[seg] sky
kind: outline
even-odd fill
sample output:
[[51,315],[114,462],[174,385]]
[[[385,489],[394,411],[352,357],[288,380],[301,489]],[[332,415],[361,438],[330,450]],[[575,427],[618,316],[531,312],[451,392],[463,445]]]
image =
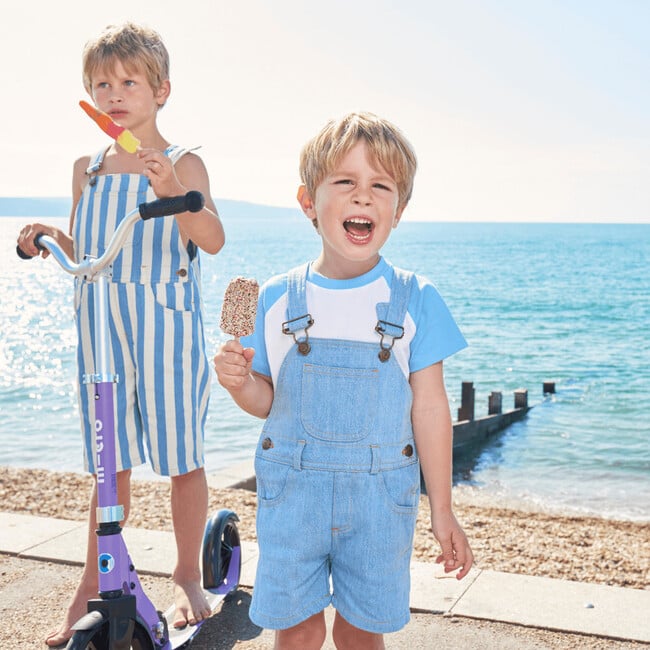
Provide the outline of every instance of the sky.
[[81,80],[81,54],[84,44],[109,24],[133,19],[159,31],[170,53],[172,95],[158,118],[162,135],[176,144],[203,146],[199,152],[209,171],[213,197],[297,208],[298,160],[302,146],[330,119],[353,110],[369,110],[397,124],[415,147],[419,163],[413,195],[405,219],[447,221],[541,221],[650,223],[650,2],[643,0],[330,0],[318,3],[301,0],[209,0],[148,0],[103,2],[32,0],[5,7],[0,27],[2,98],[0,102],[0,196],[69,196],[74,159],[102,148],[107,139],[77,105],[86,96]]

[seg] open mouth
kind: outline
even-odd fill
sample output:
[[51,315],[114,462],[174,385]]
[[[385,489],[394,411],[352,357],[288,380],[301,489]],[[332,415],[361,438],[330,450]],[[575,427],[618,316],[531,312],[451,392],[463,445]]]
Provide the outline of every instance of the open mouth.
[[354,240],[364,240],[368,238],[373,228],[373,224],[369,219],[356,217],[346,220],[343,225],[346,231]]

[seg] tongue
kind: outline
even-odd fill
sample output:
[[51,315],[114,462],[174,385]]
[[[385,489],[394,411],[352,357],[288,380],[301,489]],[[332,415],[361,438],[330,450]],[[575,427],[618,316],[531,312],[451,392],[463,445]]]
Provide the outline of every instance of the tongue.
[[365,224],[350,222],[346,222],[345,227],[347,231],[358,236],[365,236],[369,233],[370,229],[370,224]]

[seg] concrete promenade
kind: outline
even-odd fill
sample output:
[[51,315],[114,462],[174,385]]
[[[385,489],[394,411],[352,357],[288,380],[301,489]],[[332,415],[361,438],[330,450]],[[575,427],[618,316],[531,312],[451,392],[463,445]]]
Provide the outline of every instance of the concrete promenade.
[[[475,569],[462,581],[444,575],[438,565],[414,561],[411,566],[411,608],[413,612],[479,619],[557,631],[569,632],[623,640],[650,643],[650,590],[640,590]],[[83,522],[46,518],[0,511],[0,553],[31,560],[70,564],[83,564],[87,525]],[[124,534],[130,553],[139,573],[166,576],[175,562],[175,546],[172,533],[126,527]],[[243,561],[240,585],[252,588],[257,560],[256,543],[242,542]],[[216,487],[224,487],[224,483],[241,486],[253,481],[240,471],[247,471],[248,466],[230,472],[222,472],[210,482]]]

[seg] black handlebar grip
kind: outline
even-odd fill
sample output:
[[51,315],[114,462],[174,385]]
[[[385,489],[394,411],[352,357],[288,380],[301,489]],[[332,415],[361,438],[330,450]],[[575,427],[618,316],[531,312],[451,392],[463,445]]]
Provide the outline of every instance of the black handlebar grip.
[[22,259],[27,260],[32,259],[32,256],[27,254],[17,245],[16,246],[16,252],[18,256]]
[[143,203],[139,205],[139,210],[141,218],[145,220],[156,217],[167,216],[177,214],[188,211],[191,212],[198,212],[203,209],[205,202],[202,192],[192,190],[181,196],[158,199],[147,203]]
[[[17,244],[16,249],[16,253],[21,259],[28,260],[33,258],[33,256],[26,254]],[[43,233],[39,233],[34,239],[34,243],[39,250],[43,250],[43,247],[39,245],[40,238],[43,236]]]

